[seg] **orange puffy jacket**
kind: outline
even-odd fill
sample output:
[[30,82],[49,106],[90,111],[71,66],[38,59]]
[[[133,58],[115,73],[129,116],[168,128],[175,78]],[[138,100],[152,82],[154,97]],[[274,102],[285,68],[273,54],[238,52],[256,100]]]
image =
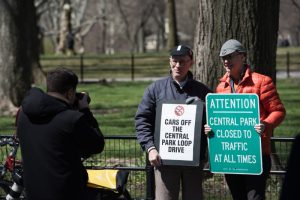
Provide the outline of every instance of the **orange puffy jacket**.
[[[272,137],[273,129],[279,125],[284,119],[286,111],[280,99],[275,86],[272,81],[270,77],[250,71],[249,65],[246,70],[245,74],[243,78],[236,89],[236,93],[255,93],[259,96],[260,112],[260,121],[266,125],[263,134],[261,135],[262,143],[262,151],[263,155],[269,155],[271,151],[270,140],[271,135]],[[230,79],[227,73],[220,79],[220,84],[217,86],[216,91],[218,93],[231,93]]]

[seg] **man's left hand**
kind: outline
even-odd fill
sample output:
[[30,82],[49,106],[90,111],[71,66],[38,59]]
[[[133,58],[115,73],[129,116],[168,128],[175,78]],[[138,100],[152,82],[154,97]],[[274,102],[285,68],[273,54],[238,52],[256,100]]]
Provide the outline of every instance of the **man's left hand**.
[[254,127],[258,134],[259,133],[260,135],[264,132],[265,128],[265,124],[263,123],[259,123],[261,124],[256,124]]

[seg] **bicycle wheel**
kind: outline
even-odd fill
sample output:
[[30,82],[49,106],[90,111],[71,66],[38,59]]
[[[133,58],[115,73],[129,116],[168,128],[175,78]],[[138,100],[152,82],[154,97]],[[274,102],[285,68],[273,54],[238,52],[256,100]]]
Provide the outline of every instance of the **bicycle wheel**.
[[5,199],[6,195],[8,194],[10,190],[10,185],[11,187],[12,183],[11,181],[4,180],[0,180],[0,199]]

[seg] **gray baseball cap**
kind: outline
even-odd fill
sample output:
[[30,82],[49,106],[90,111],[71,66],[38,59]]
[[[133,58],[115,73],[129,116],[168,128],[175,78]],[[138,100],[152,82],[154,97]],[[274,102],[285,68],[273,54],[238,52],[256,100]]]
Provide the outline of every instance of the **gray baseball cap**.
[[234,39],[231,39],[227,41],[222,45],[220,52],[220,55],[218,56],[222,57],[230,54],[234,52],[237,52],[246,53],[246,50],[240,42]]

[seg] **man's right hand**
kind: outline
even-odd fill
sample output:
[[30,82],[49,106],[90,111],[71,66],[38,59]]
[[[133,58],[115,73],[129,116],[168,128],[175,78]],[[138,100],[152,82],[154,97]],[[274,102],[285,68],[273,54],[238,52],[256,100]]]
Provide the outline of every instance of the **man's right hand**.
[[208,124],[205,124],[204,127],[204,131],[207,136],[209,136],[209,132],[210,133],[212,129],[211,128]]
[[159,155],[157,150],[154,148],[155,149],[151,149],[148,153],[148,156],[150,164],[155,167],[160,166],[161,164],[161,159]]
[[88,103],[89,94],[85,92],[80,92],[84,94],[83,95],[82,99],[79,99],[78,102],[78,109],[81,110],[87,108],[89,108],[89,101]]

